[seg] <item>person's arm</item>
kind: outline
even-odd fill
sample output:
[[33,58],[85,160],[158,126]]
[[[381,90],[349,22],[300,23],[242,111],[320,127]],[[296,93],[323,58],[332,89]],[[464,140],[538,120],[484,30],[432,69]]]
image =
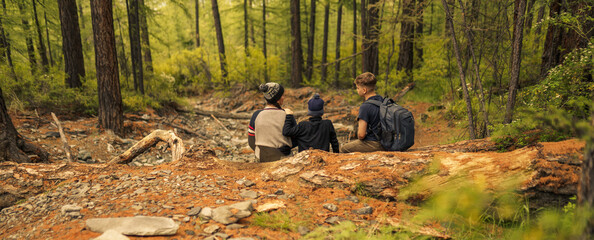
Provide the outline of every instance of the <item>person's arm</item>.
[[336,132],[333,125],[331,121],[330,122],[330,141],[332,148],[333,152],[335,153],[339,153],[339,143],[337,137]]
[[289,137],[293,137],[297,135],[299,131],[299,127],[296,122],[295,118],[292,111],[288,109],[285,109],[285,110],[287,114],[286,116],[282,134],[285,136]]
[[253,114],[249,124],[248,127],[248,141],[249,147],[253,150],[255,150],[256,145],[255,144],[255,120],[259,112],[257,112]]
[[357,135],[359,140],[363,140],[366,136],[367,128],[368,123],[364,120],[363,119],[359,119],[358,124],[358,128]]

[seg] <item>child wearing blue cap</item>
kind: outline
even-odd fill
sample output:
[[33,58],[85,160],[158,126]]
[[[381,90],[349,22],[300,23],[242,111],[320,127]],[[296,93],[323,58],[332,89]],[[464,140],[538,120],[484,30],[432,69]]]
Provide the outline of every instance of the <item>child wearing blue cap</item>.
[[326,151],[330,151],[330,144],[334,153],[339,153],[339,144],[333,124],[330,120],[323,120],[322,116],[324,113],[324,101],[317,93],[308,101],[308,114],[310,117],[308,121],[303,121],[297,124],[293,113],[290,109],[285,109],[286,115],[285,123],[283,129],[283,135],[291,138],[295,141],[297,141],[298,150],[299,152],[310,149],[318,149]]

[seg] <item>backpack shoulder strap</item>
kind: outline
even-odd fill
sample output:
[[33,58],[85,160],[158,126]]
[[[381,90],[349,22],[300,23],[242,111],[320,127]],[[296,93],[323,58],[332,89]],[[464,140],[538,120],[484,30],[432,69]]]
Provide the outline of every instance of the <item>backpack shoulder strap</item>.
[[382,105],[382,102],[378,101],[379,100],[370,99],[368,100],[367,100],[363,103],[367,103],[372,104],[379,107]]

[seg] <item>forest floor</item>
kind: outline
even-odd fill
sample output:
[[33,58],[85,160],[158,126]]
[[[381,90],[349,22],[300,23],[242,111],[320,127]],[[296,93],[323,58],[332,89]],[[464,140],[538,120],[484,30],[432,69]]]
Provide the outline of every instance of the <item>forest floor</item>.
[[[254,161],[253,152],[247,145],[247,127],[249,119],[235,119],[196,114],[197,110],[249,116],[253,111],[264,106],[261,94],[253,90],[235,89],[230,98],[214,93],[192,98],[183,111],[167,110],[156,111],[150,110],[125,115],[126,136],[120,137],[98,130],[96,117],[80,117],[73,114],[57,114],[68,138],[68,143],[79,163],[99,166],[117,156],[156,129],[174,130],[190,151],[184,158],[186,164],[171,162],[170,151],[165,143],[161,143],[135,159],[131,164],[88,169],[49,188],[43,197],[34,197],[2,211],[7,221],[1,224],[0,239],[88,239],[101,235],[85,228],[85,220],[90,218],[134,216],[138,215],[171,217],[180,223],[180,228],[175,236],[153,237],[149,239],[200,239],[212,236],[213,232],[207,233],[206,228],[215,225],[219,227],[217,231],[224,234],[213,239],[248,237],[254,239],[296,239],[319,226],[329,226],[344,220],[352,221],[361,228],[374,229],[384,224],[398,225],[401,216],[414,212],[417,207],[404,202],[390,201],[355,195],[351,189],[306,187],[296,181],[266,181],[260,173],[266,164],[248,163]],[[237,194],[248,189],[257,192],[256,202],[262,203],[283,201],[283,210],[277,210],[279,218],[260,225],[257,214],[238,221],[244,228],[233,229],[212,221],[202,221],[195,216],[189,217],[187,212],[196,207],[215,207],[241,201]],[[452,142],[463,137],[464,131],[454,127],[455,123],[445,117],[445,110],[438,107],[436,111],[428,111],[434,104],[406,101],[401,104],[412,112],[416,121],[415,145],[408,152],[413,152]],[[58,132],[49,113],[21,112],[10,114],[19,133],[48,151],[53,165],[65,162],[66,158]],[[350,99],[342,93],[322,94],[326,111],[325,117],[333,121],[341,144],[345,143],[351,134],[360,99]],[[284,107],[299,111],[306,111],[308,98],[317,90],[311,88],[287,89]],[[416,234],[444,238],[449,238],[442,227],[436,224],[416,228]],[[213,158],[239,164],[232,170],[212,162],[186,162],[193,156],[205,158],[211,154]],[[82,206],[81,216],[72,218],[61,213],[60,208],[67,204]],[[299,228],[277,226],[284,215]],[[370,205],[374,210],[371,214],[361,215],[353,212]],[[339,210],[335,212],[324,209],[323,205],[330,202],[336,204]],[[325,154],[325,161],[331,162],[341,154]],[[242,183],[247,179],[256,185],[247,187]],[[128,236],[132,239],[147,239],[139,237]],[[332,109],[343,109],[333,113]],[[584,144],[579,142],[565,144]]]

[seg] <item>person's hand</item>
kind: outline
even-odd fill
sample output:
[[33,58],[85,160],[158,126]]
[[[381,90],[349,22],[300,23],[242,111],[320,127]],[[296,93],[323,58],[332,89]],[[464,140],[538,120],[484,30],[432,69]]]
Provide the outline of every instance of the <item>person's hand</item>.
[[287,115],[292,115],[293,113],[294,112],[290,109],[284,109]]

